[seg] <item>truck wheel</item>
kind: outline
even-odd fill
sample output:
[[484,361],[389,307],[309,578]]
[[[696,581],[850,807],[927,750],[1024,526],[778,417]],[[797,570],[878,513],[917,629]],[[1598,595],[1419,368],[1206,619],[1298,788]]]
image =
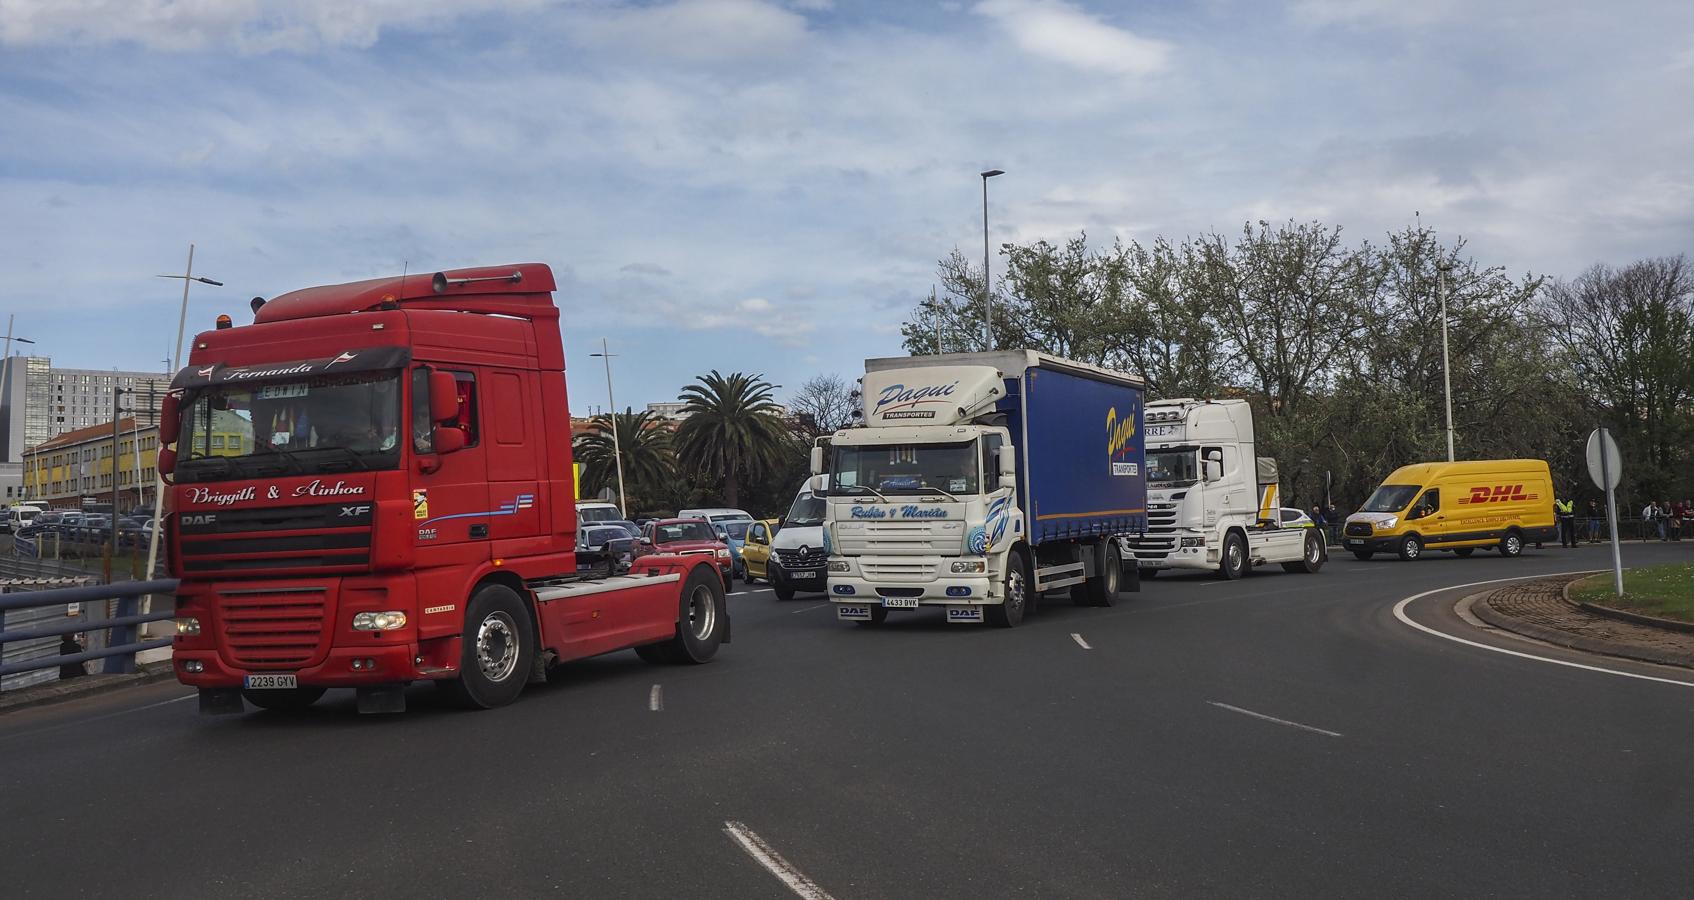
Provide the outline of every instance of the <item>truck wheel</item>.
[[516,592],[504,585],[490,584],[477,591],[467,609],[465,629],[461,641],[460,678],[446,685],[451,696],[459,705],[473,709],[488,709],[511,703],[522,690],[531,670],[535,648],[534,625],[530,612]]
[[1320,570],[1325,560],[1323,542],[1314,534],[1308,534],[1305,540],[1302,559],[1297,562],[1286,562],[1281,565],[1286,572],[1315,574]]
[[719,580],[709,573],[708,567],[698,566],[684,582],[680,599],[680,609],[676,636],[670,643],[672,660],[679,663],[704,663],[712,659],[721,644],[727,621],[726,599],[719,587]]
[[1516,531],[1510,531],[1501,539],[1498,550],[1503,557],[1510,558],[1519,556],[1523,549],[1523,542],[1521,534]]
[[1248,570],[1248,552],[1245,539],[1238,533],[1230,533],[1224,541],[1219,568],[1220,575],[1226,580],[1237,580],[1246,575]]
[[322,697],[327,689],[323,687],[298,687],[293,689],[281,690],[242,690],[242,696],[250,703],[262,709],[283,712],[294,712],[306,709]]
[[1358,560],[1364,561],[1368,561],[1374,556],[1374,552],[1369,550],[1353,550],[1352,553]]
[[1467,558],[1473,554],[1475,548],[1460,548],[1453,551],[1456,557]]
[[1022,552],[1013,550],[1008,553],[1004,585],[1003,603],[985,605],[984,612],[987,623],[995,627],[1006,628],[1015,627],[1023,620],[1029,598],[1030,586]]
[[1086,597],[1087,605],[1095,607],[1111,607],[1121,598],[1122,566],[1122,558],[1116,541],[1109,539],[1104,542],[1104,564],[1099,577],[1086,581],[1082,586]]
[[1401,560],[1412,561],[1420,558],[1423,551],[1423,545],[1421,539],[1415,534],[1409,534],[1402,538],[1397,550],[1397,554]]

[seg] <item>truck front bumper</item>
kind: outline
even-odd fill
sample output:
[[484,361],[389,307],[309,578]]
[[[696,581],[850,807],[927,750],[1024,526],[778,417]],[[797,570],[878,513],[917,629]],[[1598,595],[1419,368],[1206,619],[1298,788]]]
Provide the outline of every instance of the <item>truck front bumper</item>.
[[858,575],[831,573],[828,582],[831,599],[837,602],[859,605],[884,605],[892,608],[909,607],[914,600],[921,605],[978,605],[1001,602],[999,595],[991,596],[992,578],[987,575],[951,575],[924,582],[872,581]]
[[[186,685],[208,688],[241,688],[247,675],[293,674],[300,686],[327,687],[365,687],[439,678],[457,674],[442,667],[420,666],[417,661],[420,657],[418,643],[397,641],[391,644],[368,647],[331,647],[322,662],[297,669],[242,669],[227,664],[215,649],[193,650],[177,649],[173,651],[173,667],[179,681]],[[194,671],[190,663],[197,663],[200,671]]]

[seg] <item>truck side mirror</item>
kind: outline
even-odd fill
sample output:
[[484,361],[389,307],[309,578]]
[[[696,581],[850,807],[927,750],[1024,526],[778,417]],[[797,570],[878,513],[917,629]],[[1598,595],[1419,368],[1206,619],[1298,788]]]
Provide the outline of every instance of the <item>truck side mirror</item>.
[[823,470],[823,454],[821,446],[813,446],[810,451],[810,470],[811,474],[816,475],[822,474]]
[[161,445],[168,445],[176,443],[180,425],[180,398],[174,394],[166,394],[161,403],[159,418],[159,433],[158,440]]
[[824,474],[815,474],[808,481],[808,490],[815,496],[822,496],[826,494],[828,490],[828,476]]
[[431,439],[433,452],[437,454],[449,454],[463,449],[468,442],[465,433],[458,428],[449,426],[436,426],[433,430]]
[[1004,445],[997,449],[998,484],[1000,488],[1016,489],[1016,458],[1014,450],[1011,446]]
[[[430,418],[433,423],[440,423],[450,421],[458,417],[459,411],[459,403],[456,378],[449,372],[432,371],[429,377],[429,400]],[[438,443],[436,452],[452,452],[442,449]]]
[[1221,480],[1223,472],[1223,468],[1222,461],[1215,459],[1207,459],[1203,461],[1204,479],[1207,482],[1213,482]]
[[155,467],[161,478],[171,475],[174,471],[177,453],[173,448],[161,447],[158,452]]

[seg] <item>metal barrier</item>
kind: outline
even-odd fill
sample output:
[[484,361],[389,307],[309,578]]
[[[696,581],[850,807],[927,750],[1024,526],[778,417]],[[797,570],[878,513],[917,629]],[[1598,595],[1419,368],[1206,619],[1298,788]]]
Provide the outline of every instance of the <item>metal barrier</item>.
[[[151,594],[174,594],[178,586],[176,579],[161,579],[0,595],[0,659],[4,659],[3,648],[6,643],[69,635],[83,632],[109,630],[106,646],[77,653],[0,664],[0,676],[104,659],[103,672],[108,675],[135,672],[135,656],[138,652],[170,646],[172,637],[138,641],[137,627],[145,623],[174,619],[174,609],[144,613],[139,612],[141,597]],[[5,628],[6,611],[105,602],[118,601],[117,614],[108,618],[9,630]]]

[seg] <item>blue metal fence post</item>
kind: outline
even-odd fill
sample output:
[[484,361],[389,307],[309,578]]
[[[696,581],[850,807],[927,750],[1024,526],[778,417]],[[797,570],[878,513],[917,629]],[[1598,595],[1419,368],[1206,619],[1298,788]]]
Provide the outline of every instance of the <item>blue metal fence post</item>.
[[[136,671],[135,654],[133,652],[105,658],[102,671],[107,674],[128,674]],[[119,647],[135,642],[137,629],[133,624],[110,627],[107,647]],[[136,616],[139,611],[139,595],[131,594],[118,599],[117,618]]]

